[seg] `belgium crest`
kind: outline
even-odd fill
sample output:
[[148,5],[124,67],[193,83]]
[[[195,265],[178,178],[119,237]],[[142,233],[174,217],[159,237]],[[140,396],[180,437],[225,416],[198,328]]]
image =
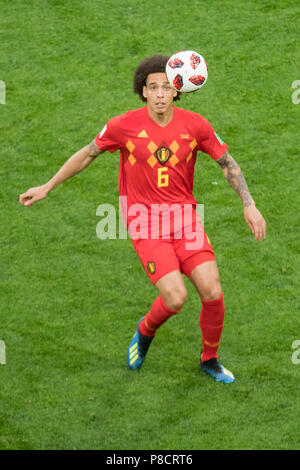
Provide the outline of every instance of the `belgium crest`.
[[167,147],[163,146],[159,148],[155,152],[157,160],[162,164],[164,164],[169,160],[171,153],[169,149]]
[[150,274],[154,274],[156,270],[156,267],[154,262],[153,261],[149,261],[147,264],[147,268]]

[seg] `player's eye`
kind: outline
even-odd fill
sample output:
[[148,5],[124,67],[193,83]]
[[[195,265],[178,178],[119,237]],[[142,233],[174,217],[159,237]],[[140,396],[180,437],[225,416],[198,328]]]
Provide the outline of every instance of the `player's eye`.
[[[171,90],[171,86],[169,85],[166,85],[162,86],[162,88],[165,92],[169,92]],[[149,89],[152,92],[157,92],[157,90],[159,87],[155,85],[151,86],[150,84]]]

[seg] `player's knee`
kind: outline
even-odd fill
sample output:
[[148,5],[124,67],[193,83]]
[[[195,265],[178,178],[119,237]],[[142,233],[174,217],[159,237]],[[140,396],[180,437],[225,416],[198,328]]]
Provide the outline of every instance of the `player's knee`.
[[220,298],[222,294],[222,289],[220,284],[218,283],[215,284],[206,286],[202,293],[202,300],[208,301],[212,300],[216,300]]
[[187,292],[185,288],[181,288],[173,291],[169,293],[170,294],[166,297],[165,302],[168,308],[175,311],[180,310],[183,306],[187,299]]

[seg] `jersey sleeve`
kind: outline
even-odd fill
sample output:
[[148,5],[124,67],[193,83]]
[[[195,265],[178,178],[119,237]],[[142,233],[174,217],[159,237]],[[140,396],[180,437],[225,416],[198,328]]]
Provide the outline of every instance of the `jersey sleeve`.
[[120,140],[120,117],[116,116],[108,121],[102,130],[95,136],[95,141],[99,149],[103,152],[107,150],[112,153],[121,148],[122,144]]
[[219,159],[225,152],[229,146],[223,142],[210,123],[204,118],[202,118],[202,123],[201,130],[198,135],[198,145],[197,149],[206,153],[212,157],[215,160]]

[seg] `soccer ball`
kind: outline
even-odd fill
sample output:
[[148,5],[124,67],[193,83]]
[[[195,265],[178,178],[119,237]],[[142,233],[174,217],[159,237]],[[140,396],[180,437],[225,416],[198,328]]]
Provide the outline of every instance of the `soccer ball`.
[[171,56],[166,65],[166,75],[172,87],[178,91],[183,92],[192,92],[198,90],[206,83],[208,75],[207,64],[204,58],[198,53],[194,51],[181,51]]

